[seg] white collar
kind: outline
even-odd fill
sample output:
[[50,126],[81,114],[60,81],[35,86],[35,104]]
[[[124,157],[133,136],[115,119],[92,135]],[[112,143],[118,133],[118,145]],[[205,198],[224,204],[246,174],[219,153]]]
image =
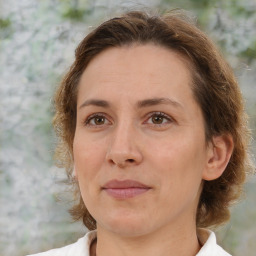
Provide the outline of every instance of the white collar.
[[203,245],[199,252],[198,252],[196,256],[232,256],[229,254],[220,247],[217,243],[215,233],[207,229],[197,229],[197,235],[201,245]]
[[[37,254],[35,255],[30,255],[33,256],[86,256],[90,256],[90,247],[93,241],[97,236],[97,234],[96,230],[88,232],[84,237],[81,238],[76,242],[67,246],[58,249],[54,249],[46,252]],[[201,249],[197,254],[196,256],[231,256],[231,255],[224,251],[221,247],[217,245],[215,233],[211,231],[206,229],[197,229],[197,235],[200,242],[203,245]]]

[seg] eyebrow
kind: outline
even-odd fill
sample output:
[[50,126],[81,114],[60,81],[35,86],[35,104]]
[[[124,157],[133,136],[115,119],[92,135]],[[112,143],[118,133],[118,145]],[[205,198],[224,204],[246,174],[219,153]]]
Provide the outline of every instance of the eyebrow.
[[152,106],[164,104],[169,105],[175,106],[173,107],[183,108],[182,104],[178,102],[168,98],[153,98],[151,99],[146,99],[138,102],[137,105],[140,108]]
[[[169,105],[171,105],[178,108],[183,108],[183,106],[178,102],[168,98],[150,98],[152,99],[147,99],[139,101],[136,104],[138,108],[142,108],[147,107],[164,104]],[[87,100],[79,107],[80,109],[84,107],[92,105],[101,107],[108,108],[110,107],[110,103],[109,102],[105,100],[95,99],[90,99],[88,100]]]
[[79,107],[80,109],[86,106],[88,106],[92,105],[101,107],[108,108],[110,107],[110,105],[107,101],[103,100],[95,99],[91,99],[87,100]]

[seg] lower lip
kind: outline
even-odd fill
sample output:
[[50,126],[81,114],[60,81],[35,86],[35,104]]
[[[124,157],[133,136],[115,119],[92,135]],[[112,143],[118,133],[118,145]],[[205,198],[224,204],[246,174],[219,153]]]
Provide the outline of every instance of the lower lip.
[[126,199],[135,197],[144,193],[148,191],[150,189],[148,188],[116,188],[118,189],[112,188],[107,188],[105,189],[104,189],[107,194],[117,199]]

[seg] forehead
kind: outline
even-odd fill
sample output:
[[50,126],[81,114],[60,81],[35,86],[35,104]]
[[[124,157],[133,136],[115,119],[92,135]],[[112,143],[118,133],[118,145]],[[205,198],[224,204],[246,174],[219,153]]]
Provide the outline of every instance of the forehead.
[[165,95],[167,90],[174,96],[175,90],[177,95],[182,93],[192,98],[191,81],[191,75],[188,62],[183,56],[171,50],[164,47],[150,44],[144,45],[133,45],[109,48],[105,50],[93,58],[86,68],[82,75],[79,85],[79,95],[90,97],[99,94],[106,97],[111,95],[113,96],[124,93],[127,95],[132,94],[134,98],[143,96],[148,97],[161,97]]

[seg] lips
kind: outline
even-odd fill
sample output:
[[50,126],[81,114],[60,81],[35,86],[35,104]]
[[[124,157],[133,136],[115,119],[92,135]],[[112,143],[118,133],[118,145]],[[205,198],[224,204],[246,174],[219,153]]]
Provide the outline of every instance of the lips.
[[103,189],[108,195],[117,199],[126,199],[130,198],[135,197],[144,193],[151,189],[152,188],[142,183],[132,180],[125,180],[121,181],[117,180],[112,180],[108,182],[103,186]]

